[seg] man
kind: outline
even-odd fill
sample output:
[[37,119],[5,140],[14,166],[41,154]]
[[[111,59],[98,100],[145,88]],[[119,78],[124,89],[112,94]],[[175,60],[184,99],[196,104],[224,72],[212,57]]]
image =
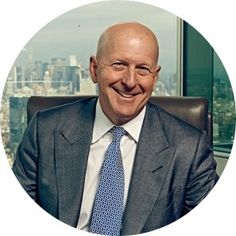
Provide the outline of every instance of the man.
[[[74,227],[96,233],[111,235],[121,234],[125,235],[136,234],[160,228],[178,219],[196,206],[208,193],[213,187],[218,179],[215,169],[216,165],[205,133],[198,130],[148,102],[157,79],[160,68],[158,64],[159,47],[155,35],[146,27],[138,23],[124,23],[111,26],[100,37],[97,49],[97,55],[90,58],[90,71],[93,82],[98,83],[99,93],[99,99],[86,99],[70,104],[37,113],[29,124],[18,150],[13,170],[23,187],[34,200],[49,213],[64,222]],[[121,214],[111,214],[112,219],[110,223],[104,222],[94,226],[94,212],[98,209],[97,204],[101,190],[101,185],[107,150],[113,145],[111,129],[115,126],[121,127],[124,132],[120,138],[117,150],[121,151],[124,179],[118,184],[107,184],[107,192],[102,198],[107,198],[111,195],[121,194],[117,189],[122,188],[122,194],[116,199],[122,202]],[[104,224],[114,226],[113,216],[119,218],[116,231],[97,231],[93,228],[103,228]],[[113,209],[115,202],[111,199],[109,203],[103,203],[101,211],[105,209],[105,215],[109,204]],[[109,180],[115,171],[112,170],[107,179]],[[103,219],[107,216],[98,214]],[[120,182],[121,173],[118,178]]]

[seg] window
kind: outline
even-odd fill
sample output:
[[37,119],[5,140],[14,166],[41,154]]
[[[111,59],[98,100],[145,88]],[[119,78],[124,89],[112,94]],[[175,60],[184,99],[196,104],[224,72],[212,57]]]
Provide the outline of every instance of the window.
[[28,97],[34,95],[91,95],[97,93],[97,88],[91,81],[88,69],[89,56],[95,54],[97,40],[102,31],[108,26],[117,22],[132,21],[138,21],[150,27],[158,37],[160,48],[160,56],[159,63],[162,67],[159,82],[152,95],[180,95],[180,23],[180,19],[173,15],[161,9],[142,3],[123,1],[108,1],[87,5],[71,11],[59,17],[39,31],[25,47],[19,55],[8,76],[2,100],[1,118],[2,135],[5,148],[10,164],[12,164],[17,147],[22,137],[26,124],[26,105]]
[[231,85],[227,74],[222,63],[216,53],[214,51],[213,56],[213,131],[214,149],[219,155],[224,153],[228,156],[232,148],[234,137],[236,116],[235,111],[235,106],[233,93]]
[[213,144],[215,157],[228,158],[230,152],[232,147],[234,136],[236,115],[235,114],[235,106],[232,88],[227,74],[222,63],[211,46],[195,29],[186,23],[184,25],[184,76],[184,95],[189,96],[202,96],[207,97],[210,105],[209,109],[213,117]]

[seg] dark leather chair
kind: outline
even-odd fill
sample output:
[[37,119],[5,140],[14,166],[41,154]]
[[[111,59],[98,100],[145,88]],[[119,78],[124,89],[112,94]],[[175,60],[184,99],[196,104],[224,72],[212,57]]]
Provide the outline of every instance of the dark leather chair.
[[[149,101],[153,103],[164,109],[168,112],[183,120],[200,129],[206,131],[208,135],[211,142],[212,142],[212,118],[208,111],[208,103],[207,99],[200,97],[171,97],[166,96],[164,97],[151,97]],[[67,103],[86,97],[95,97],[93,96],[49,96],[51,97],[43,96],[33,96],[29,98],[27,106],[27,117],[28,123],[35,112],[48,108],[55,106],[61,105]]]

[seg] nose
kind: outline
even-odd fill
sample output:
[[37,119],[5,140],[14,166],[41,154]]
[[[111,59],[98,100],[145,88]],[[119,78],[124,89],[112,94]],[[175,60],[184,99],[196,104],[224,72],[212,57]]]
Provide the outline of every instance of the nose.
[[126,86],[129,90],[130,89],[134,88],[137,84],[137,77],[136,73],[135,68],[129,67],[128,69],[127,67],[126,74],[125,72],[122,78],[122,84]]

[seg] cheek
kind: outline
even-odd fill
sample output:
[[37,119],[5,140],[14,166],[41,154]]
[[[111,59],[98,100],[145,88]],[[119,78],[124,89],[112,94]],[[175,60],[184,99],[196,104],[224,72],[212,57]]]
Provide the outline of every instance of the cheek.
[[100,84],[100,87],[109,87],[120,79],[115,73],[107,72],[108,71],[103,71],[103,72],[99,74],[98,80],[98,84]]
[[143,81],[139,83],[141,88],[142,88],[144,92],[149,94],[152,93],[153,90],[155,86],[155,80],[151,80],[149,81]]

